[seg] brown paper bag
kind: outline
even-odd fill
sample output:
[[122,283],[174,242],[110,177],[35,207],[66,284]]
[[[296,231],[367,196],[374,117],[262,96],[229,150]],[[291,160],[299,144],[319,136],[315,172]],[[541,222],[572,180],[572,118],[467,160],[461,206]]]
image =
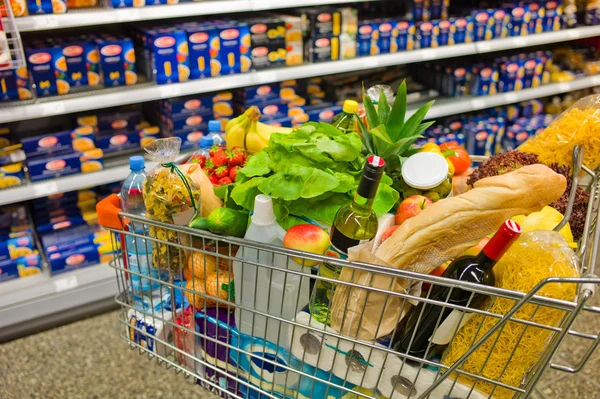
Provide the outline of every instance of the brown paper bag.
[[[409,281],[380,274],[352,268],[343,268],[339,280],[361,285],[369,288],[361,289],[342,284],[336,285],[331,307],[331,327],[347,336],[369,341],[386,335],[392,332],[400,318],[403,298],[373,291],[369,287],[402,293],[407,293],[409,289],[419,295],[420,287],[410,287]],[[352,262],[359,262],[394,268],[373,254],[374,241],[350,248],[347,259]],[[407,302],[403,310],[405,314],[410,309],[411,305]]]
[[201,216],[206,217],[215,209],[223,206],[222,200],[216,196],[212,184],[202,169],[199,164],[185,164],[179,166],[179,169],[186,175],[191,178],[194,183],[200,188],[201,194]]

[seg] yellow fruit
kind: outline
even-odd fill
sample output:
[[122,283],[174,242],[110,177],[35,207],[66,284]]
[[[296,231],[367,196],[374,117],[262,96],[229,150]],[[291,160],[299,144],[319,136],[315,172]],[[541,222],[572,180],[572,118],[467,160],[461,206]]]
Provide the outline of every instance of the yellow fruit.
[[206,292],[209,296],[218,298],[222,300],[228,300],[230,293],[230,278],[234,277],[229,275],[231,273],[220,271],[207,275],[206,280]]
[[216,256],[209,255],[199,252],[195,252],[188,257],[188,268],[191,270],[194,277],[200,279],[205,279],[207,275],[216,272],[222,262],[226,264],[226,261],[220,258],[217,260]]
[[[523,233],[538,230],[542,230],[551,231],[560,223],[564,216],[560,212],[553,208],[546,205],[541,211],[532,213],[527,216],[521,215],[515,216],[511,219],[518,223],[521,226]],[[567,223],[559,232],[572,247],[576,247],[570,227],[571,226]]]

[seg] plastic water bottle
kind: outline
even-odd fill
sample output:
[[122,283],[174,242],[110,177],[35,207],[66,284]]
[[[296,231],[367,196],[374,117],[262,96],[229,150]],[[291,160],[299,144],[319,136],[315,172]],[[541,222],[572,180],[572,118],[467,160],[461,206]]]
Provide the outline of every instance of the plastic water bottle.
[[[286,256],[263,250],[259,251],[248,247],[241,247],[236,256],[238,260],[234,261],[235,291],[235,297],[236,303],[245,307],[282,318],[288,320],[294,319],[299,311],[308,303],[310,279],[284,270],[309,271]],[[261,194],[256,196],[251,225],[248,229],[244,238],[253,241],[283,247],[283,241],[286,231],[276,222],[271,197]],[[240,332],[264,339],[285,348],[290,346],[289,324],[270,318],[237,307],[235,311],[235,320]],[[271,266],[271,268],[257,266],[246,262],[250,262]]]
[[213,138],[208,136],[203,136],[200,140],[199,145],[199,149],[194,153],[197,154],[203,155],[208,159],[210,156],[209,151],[210,149],[214,144]]
[[[132,156],[129,161],[131,172],[124,182],[121,191],[121,206],[124,212],[144,217],[146,209],[143,198],[143,184],[146,177],[144,158],[140,156]],[[161,272],[157,269],[151,266],[152,241],[129,234],[125,234],[129,269],[133,272],[163,280],[168,280],[168,271]],[[161,310],[163,303],[170,302],[170,289],[162,288],[159,282],[152,281],[138,275],[130,274],[132,291],[136,307],[145,310]],[[134,233],[143,236],[148,234],[148,227],[141,222],[132,220],[127,227],[130,233]]]
[[358,110],[358,102],[351,100],[345,100],[343,107],[342,112],[334,116],[331,122],[333,126],[345,133],[356,132],[357,130],[357,120],[356,113]]
[[217,120],[210,120],[208,124],[208,137],[212,138],[214,146],[218,146],[225,147],[225,140],[223,136],[221,131],[222,127],[221,122]]

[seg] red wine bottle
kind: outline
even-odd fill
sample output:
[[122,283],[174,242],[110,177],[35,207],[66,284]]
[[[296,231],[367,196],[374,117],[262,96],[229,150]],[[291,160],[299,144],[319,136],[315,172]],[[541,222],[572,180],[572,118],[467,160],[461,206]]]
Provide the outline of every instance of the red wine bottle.
[[[515,222],[507,219],[478,255],[465,255],[454,260],[444,272],[443,277],[468,282],[489,285],[494,285],[495,281],[493,270],[494,266],[506,252],[512,244],[521,234],[521,227]],[[449,316],[453,309],[436,305],[420,302],[418,306],[413,307],[401,321],[393,338],[395,351],[423,359],[436,328]],[[454,288],[450,294],[451,287],[432,285],[429,299],[461,306],[472,306],[484,297],[477,293],[469,305],[469,302],[472,292]],[[432,359],[437,352],[431,348],[427,354],[428,359]]]

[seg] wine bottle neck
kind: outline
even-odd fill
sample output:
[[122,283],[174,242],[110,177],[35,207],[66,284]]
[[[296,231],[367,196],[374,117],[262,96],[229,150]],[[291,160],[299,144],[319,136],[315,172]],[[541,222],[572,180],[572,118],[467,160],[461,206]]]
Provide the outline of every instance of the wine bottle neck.
[[358,214],[362,216],[367,216],[371,213],[374,201],[374,197],[370,198],[364,197],[357,192],[355,195],[354,200],[351,206],[353,211]]
[[498,261],[491,258],[486,255],[484,251],[481,251],[476,257],[476,262],[481,268],[482,269],[488,271],[492,269]]

